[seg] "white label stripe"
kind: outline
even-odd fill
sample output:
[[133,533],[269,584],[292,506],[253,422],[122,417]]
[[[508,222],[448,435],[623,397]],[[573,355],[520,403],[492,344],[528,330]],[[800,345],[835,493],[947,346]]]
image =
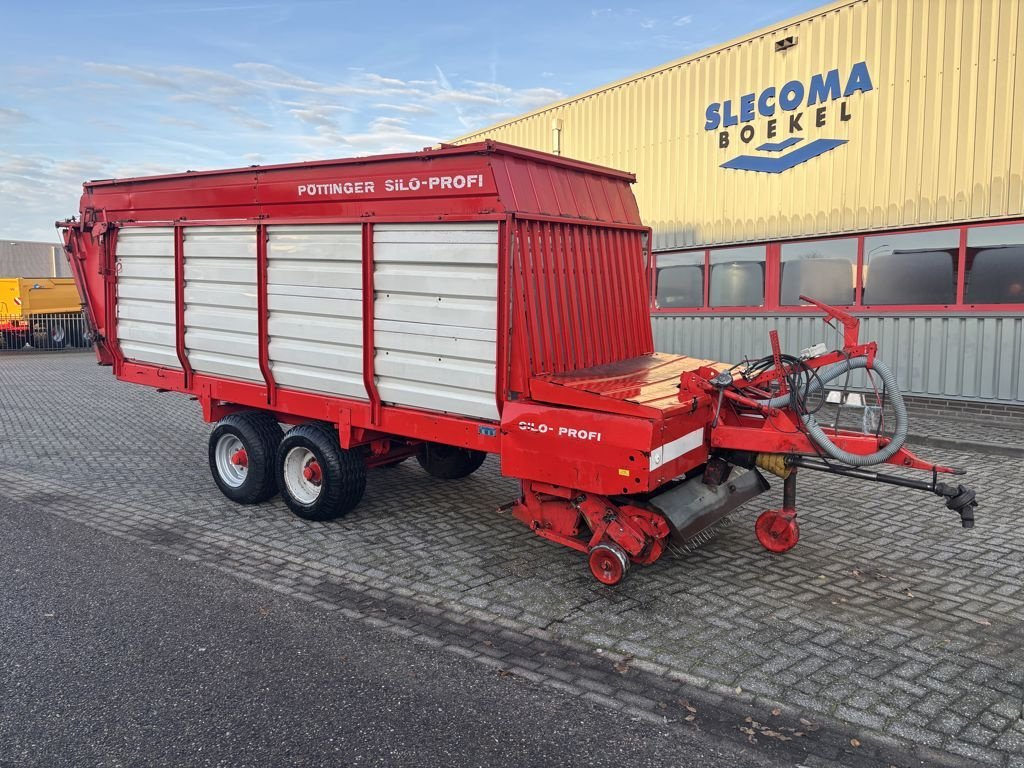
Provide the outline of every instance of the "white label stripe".
[[662,450],[662,461],[666,463],[702,446],[704,429],[699,428],[663,445],[658,450]]

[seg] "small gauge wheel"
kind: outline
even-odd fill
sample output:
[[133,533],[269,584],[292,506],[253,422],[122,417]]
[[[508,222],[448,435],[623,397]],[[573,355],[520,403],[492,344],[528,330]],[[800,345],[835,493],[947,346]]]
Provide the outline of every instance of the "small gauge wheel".
[[799,540],[799,525],[797,521],[795,512],[783,510],[767,510],[758,517],[755,526],[755,532],[758,540],[765,549],[774,553],[783,553],[793,548]]
[[589,566],[592,573],[597,580],[603,584],[613,586],[619,583],[624,577],[629,567],[629,559],[624,550],[616,544],[608,542],[599,544],[591,549],[589,555]]

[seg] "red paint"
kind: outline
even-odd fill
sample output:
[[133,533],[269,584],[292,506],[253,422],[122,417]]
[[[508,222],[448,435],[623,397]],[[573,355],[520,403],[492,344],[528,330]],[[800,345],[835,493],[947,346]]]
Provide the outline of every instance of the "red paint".
[[265,223],[257,226],[256,241],[257,326],[258,334],[258,364],[266,386],[266,396],[268,405],[272,405],[276,402],[277,388],[269,358],[269,333],[268,329],[269,313],[267,288],[268,284],[268,234]]
[[306,480],[315,485],[321,485],[323,477],[321,466],[315,459],[306,464],[302,471],[303,476]]
[[765,511],[758,518],[755,524],[755,534],[764,548],[773,553],[783,553],[793,548],[799,540],[799,527],[794,510],[779,509]]
[[175,337],[176,354],[184,374],[183,383],[184,388],[189,387],[193,371],[189,361],[185,341],[185,283],[184,260],[184,227],[176,226],[174,232],[174,262],[175,284],[175,314],[176,318]]
[[233,465],[243,467],[248,467],[248,457],[245,449],[239,449],[230,457],[230,461]]
[[599,545],[589,554],[589,566],[593,574],[598,581],[609,586],[613,586],[619,583],[625,575],[625,563],[621,554],[607,545]]
[[[651,267],[644,263],[644,242],[651,232],[641,224],[629,186],[631,175],[490,143],[413,154],[90,183],[85,186],[80,220],[63,223],[76,280],[101,339],[97,351],[119,379],[192,395],[209,422],[241,410],[260,409],[287,423],[324,422],[337,428],[341,447],[358,448],[369,466],[383,466],[413,455],[425,440],[500,454],[502,473],[522,481],[522,495],[510,510],[540,536],[590,555],[592,570],[602,583],[618,583],[628,563],[651,564],[662,555],[669,532],[667,521],[647,505],[647,498],[686,475],[698,476],[716,449],[817,455],[794,413],[757,404],[785,374],[782,362],[749,383],[737,375],[723,392],[710,382],[728,366],[711,361],[654,353],[649,313]],[[492,421],[383,403],[376,388],[373,226],[380,222],[498,222],[494,400],[501,418]],[[267,227],[275,223],[300,224],[361,222],[363,380],[368,397],[357,399],[294,390],[276,385],[269,361]],[[188,228],[199,225],[256,224],[259,383],[193,372],[185,345],[184,242]],[[120,227],[175,226],[175,340],[181,370],[123,360],[116,336],[116,237]],[[848,313],[821,304],[816,309],[845,324],[845,347],[806,362],[815,369],[852,355],[874,356],[874,345],[857,342],[858,321]],[[884,443],[873,436],[839,431],[833,441],[846,450],[868,454]],[[765,535],[776,545],[795,540],[796,532],[773,517]],[[453,179],[460,174],[464,181],[413,194],[411,180]],[[933,467],[903,449],[889,462],[930,471]],[[778,248],[769,248],[768,285],[778,292]],[[322,483],[322,466],[313,460],[302,469],[305,479]],[[249,458],[240,450],[231,460],[244,467]],[[403,182],[388,194],[389,182]]]
[[369,397],[370,409],[370,426],[378,426],[381,419],[381,400],[376,386],[375,365],[375,327],[374,323],[375,311],[373,228],[372,223],[363,223],[362,228],[362,255],[363,259],[362,282],[363,376],[364,386]]

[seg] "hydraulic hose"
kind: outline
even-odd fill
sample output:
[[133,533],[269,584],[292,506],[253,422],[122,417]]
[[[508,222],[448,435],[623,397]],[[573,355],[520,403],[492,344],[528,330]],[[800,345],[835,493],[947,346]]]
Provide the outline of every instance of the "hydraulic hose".
[[[800,414],[810,439],[830,457],[847,465],[861,467],[883,463],[893,456],[902,446],[907,436],[908,415],[902,394],[898,388],[895,375],[885,363],[876,359],[870,367],[865,356],[841,361],[820,369],[817,376],[810,381],[806,394],[810,394],[821,390],[825,384],[855,369],[871,369],[878,373],[890,395],[895,414],[896,427],[891,441],[878,451],[865,455],[848,452],[835,445],[811,414]],[[757,401],[763,405],[776,408],[786,407],[792,405],[792,392],[766,400]]]

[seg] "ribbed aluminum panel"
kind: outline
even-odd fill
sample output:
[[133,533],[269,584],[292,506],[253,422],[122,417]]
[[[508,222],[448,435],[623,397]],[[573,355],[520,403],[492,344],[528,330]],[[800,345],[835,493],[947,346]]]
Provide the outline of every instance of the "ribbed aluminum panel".
[[[1024,405],[1024,376],[1020,373],[1024,357],[1024,317],[1007,315],[945,316],[898,315],[862,317],[861,338],[877,340],[880,356],[895,372],[902,391],[912,395],[974,399]],[[769,331],[777,328],[784,352],[793,353],[823,340],[831,348],[841,346],[841,338],[815,314],[783,316],[728,316],[656,315],[652,322],[657,350],[733,363],[770,354]],[[851,379],[854,386],[865,387],[864,379]]]
[[[558,120],[561,154],[637,173],[635,190],[644,221],[653,227],[655,250],[1024,215],[1024,55],[1018,54],[1024,38],[1024,4],[1017,0],[844,0],[774,27],[458,139],[459,143],[489,138],[544,151],[553,151],[552,124]],[[779,173],[722,168],[723,163],[743,153],[769,157],[785,153],[756,150],[769,136],[766,116],[731,128],[729,148],[719,148],[717,130],[704,130],[707,105],[732,100],[733,114],[740,113],[740,98],[794,81],[807,85],[812,77],[838,68],[843,87],[854,63],[866,62],[874,89],[827,102],[825,125],[816,126],[816,106],[803,105],[794,112],[777,110],[779,134],[770,140],[778,143],[789,137],[788,117],[801,111],[803,147],[819,137],[848,142]],[[777,40],[794,36],[796,45],[782,52],[774,50]],[[739,132],[743,124],[756,130],[749,144],[741,144]],[[849,119],[842,120],[839,103],[846,102]]]
[[180,369],[176,348],[174,228],[160,228],[121,228],[116,244],[117,304],[117,336],[125,359]]
[[495,221],[474,223],[384,224],[374,226],[374,285],[375,289],[374,328],[376,385],[383,402],[497,420],[496,394],[496,363],[498,225]]
[[279,386],[366,399],[363,377],[362,310],[362,229],[360,225],[283,225],[267,227],[269,357],[274,379]]
[[212,374],[251,381],[263,381],[258,359],[256,228],[251,226],[219,226],[215,227],[189,227],[184,229],[185,325],[185,344],[190,365],[195,372]]

